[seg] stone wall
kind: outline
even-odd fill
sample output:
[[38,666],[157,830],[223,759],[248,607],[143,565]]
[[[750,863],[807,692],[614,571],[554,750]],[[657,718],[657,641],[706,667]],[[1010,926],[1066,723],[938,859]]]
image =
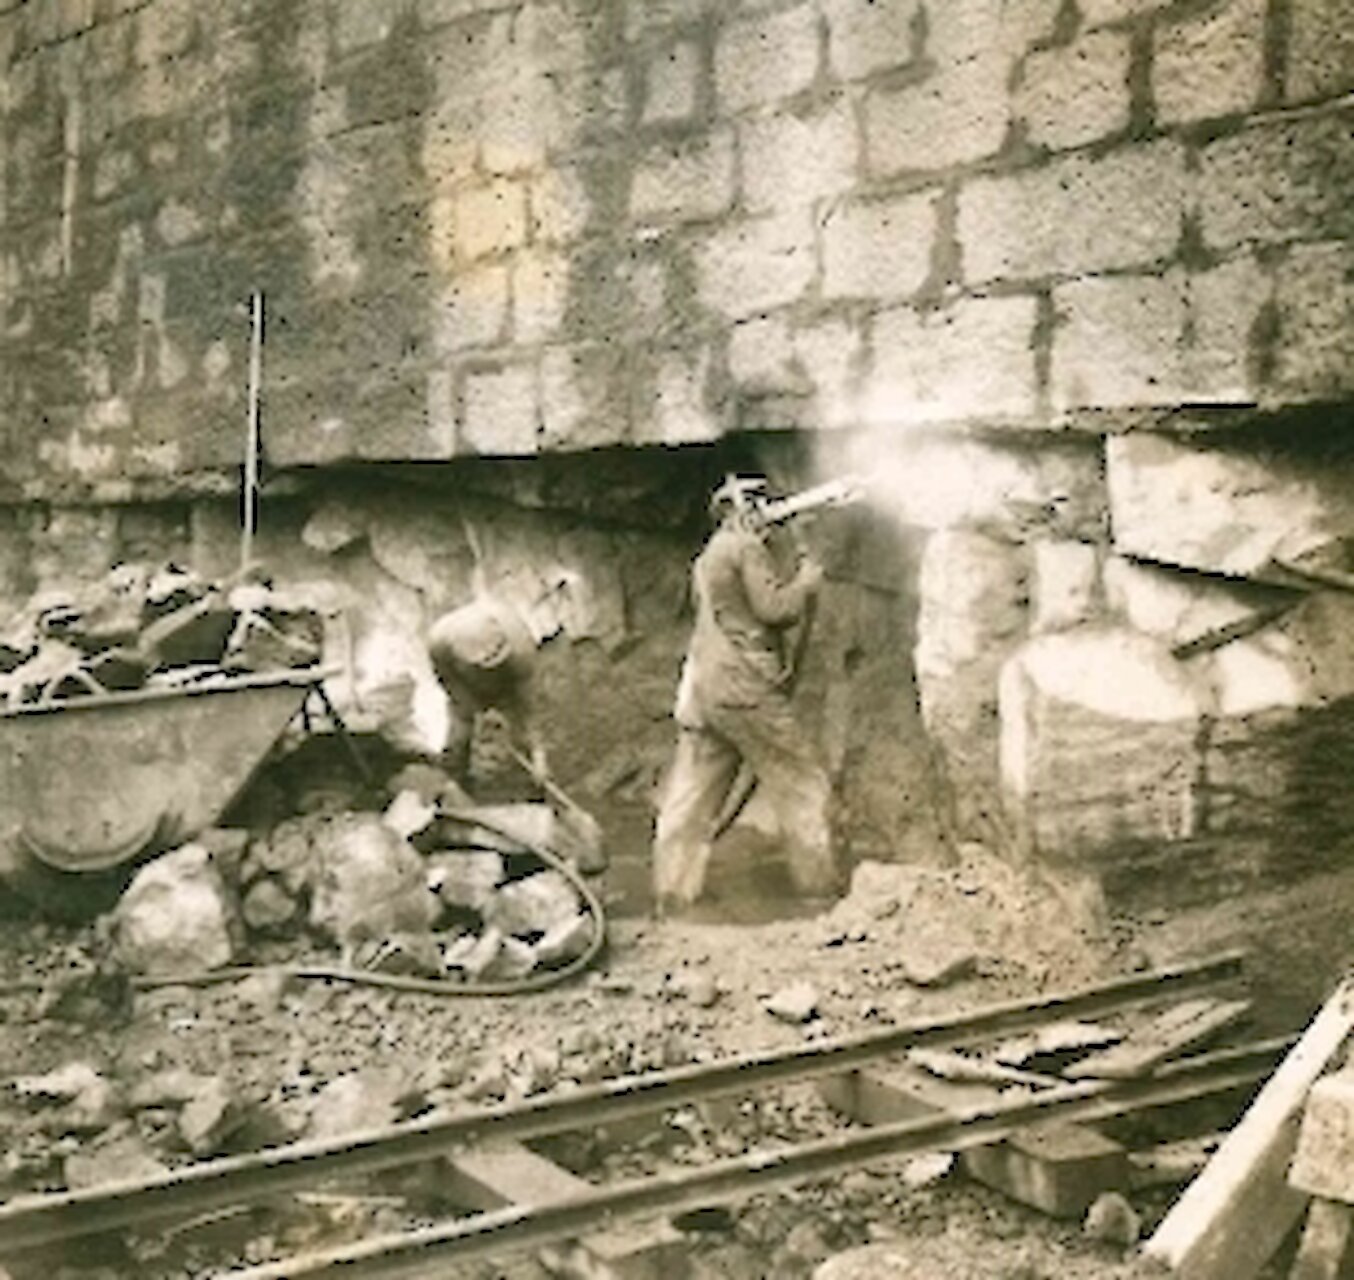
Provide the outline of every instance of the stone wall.
[[[1346,758],[1349,666],[1336,598],[1294,568],[1340,567],[1354,517],[1342,495],[1354,364],[1353,0],[223,0],[0,0],[0,416],[6,562],[21,576],[111,517],[130,528],[234,490],[242,447],[250,290],[265,293],[264,448],[273,503],[303,476],[317,510],[345,491],[341,468],[467,462],[469,455],[530,459],[623,446],[666,462],[726,437],[764,438],[763,460],[797,440],[796,481],[847,465],[866,471],[891,531],[851,560],[841,618],[899,661],[872,667],[844,630],[815,683],[834,758],[869,774],[870,828],[888,845],[930,774],[925,746],[882,763],[862,746],[858,672],[889,688],[876,738],[913,734],[911,648],[921,715],[942,759],[959,831],[1093,871],[1102,885],[1142,889],[1177,852],[1203,893],[1303,862],[1293,849],[1318,831],[1326,858],[1339,858],[1354,819],[1328,797],[1324,771]],[[598,566],[633,550],[590,505],[605,472],[556,505]],[[421,562],[421,549],[418,615],[462,586],[457,565]],[[534,538],[550,525],[514,477],[506,497]],[[675,584],[698,534],[690,522],[659,558]],[[640,700],[655,724],[666,712],[672,653]],[[705,484],[707,474],[675,468],[673,486]],[[669,540],[642,515],[624,527]]]
[[249,291],[267,295],[267,449],[278,466],[703,441],[739,427],[998,423],[1041,428],[1113,412],[1335,398],[1350,390],[1351,128],[1348,0],[797,0],[227,0],[6,0],[0,19],[5,183],[1,195],[5,478],[20,495],[126,490],[218,472],[239,459]]

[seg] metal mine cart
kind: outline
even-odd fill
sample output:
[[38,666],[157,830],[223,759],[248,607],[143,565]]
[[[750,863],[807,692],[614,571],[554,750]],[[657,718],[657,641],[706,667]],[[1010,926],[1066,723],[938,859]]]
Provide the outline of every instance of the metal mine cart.
[[23,890],[37,880],[50,892],[53,883],[82,878],[49,873],[96,873],[121,866],[148,849],[173,847],[214,824],[241,791],[289,723],[314,693],[329,710],[320,682],[328,671],[314,667],[255,674],[213,676],[189,685],[90,695],[0,712],[0,877]]

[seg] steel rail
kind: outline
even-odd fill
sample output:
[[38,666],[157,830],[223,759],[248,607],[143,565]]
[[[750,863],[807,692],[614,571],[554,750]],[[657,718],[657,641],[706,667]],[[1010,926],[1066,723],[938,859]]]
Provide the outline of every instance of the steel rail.
[[1269,1074],[1294,1039],[1285,1037],[1187,1060],[1152,1076],[1128,1081],[1103,1081],[1054,1089],[1005,1105],[983,1106],[900,1122],[790,1147],[758,1152],[674,1174],[629,1181],[536,1206],[515,1206],[421,1230],[370,1239],[354,1245],[315,1251],[270,1264],[221,1273],[233,1280],[394,1280],[440,1274],[448,1264],[573,1237],[622,1218],[676,1213],[741,1199],[809,1179],[842,1173],[882,1159],[935,1151],[955,1151],[996,1142],[1018,1130],[1063,1123],[1099,1121],[1136,1111],[1180,1103],[1255,1084]]
[[940,1019],[916,1020],[879,1032],[792,1048],[739,1055],[719,1062],[609,1080],[565,1094],[445,1116],[431,1116],[372,1131],[288,1145],[246,1155],[196,1163],[143,1180],[119,1182],[72,1191],[16,1198],[0,1206],[0,1256],[55,1242],[204,1212],[229,1204],[263,1200],[336,1177],[358,1175],[442,1156],[473,1144],[529,1140],[572,1130],[583,1130],[690,1103],[838,1073],[910,1048],[954,1046],[1027,1030],[1052,1020],[1095,1017],[1184,994],[1227,987],[1241,978],[1244,952],[1235,951],[1033,1001],[1009,1001]]

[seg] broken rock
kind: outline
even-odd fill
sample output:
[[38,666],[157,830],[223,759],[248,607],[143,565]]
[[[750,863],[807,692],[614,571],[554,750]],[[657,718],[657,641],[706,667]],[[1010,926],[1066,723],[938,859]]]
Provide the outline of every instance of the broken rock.
[[807,1023],[816,1015],[818,995],[813,985],[804,979],[783,988],[770,997],[764,1006],[771,1015],[781,1021],[793,1024]]
[[1102,1193],[1090,1207],[1083,1224],[1084,1234],[1093,1239],[1127,1248],[1136,1244],[1141,1234],[1142,1225],[1140,1216],[1122,1194],[1113,1191]]
[[116,1182],[144,1180],[166,1172],[166,1166],[156,1158],[144,1140],[128,1127],[119,1127],[102,1136],[91,1145],[66,1157],[64,1168],[64,1177],[67,1187],[73,1190]]
[[389,1069],[369,1068],[339,1076],[325,1085],[314,1098],[308,1135],[317,1138],[336,1137],[355,1132],[382,1128],[396,1122],[401,1115],[400,1101],[408,1091],[408,1081],[403,1073]]
[[242,1121],[227,1084],[221,1077],[207,1077],[201,1088],[184,1107],[179,1116],[179,1133],[184,1142],[195,1155],[204,1156],[219,1152],[224,1142]]
[[227,890],[205,848],[191,843],[157,859],[138,871],[115,911],[116,952],[123,965],[132,971],[149,974],[192,973],[225,966],[236,954],[233,940],[234,912]]
[[502,854],[493,851],[464,850],[432,856],[427,861],[427,884],[446,906],[482,912],[494,898],[496,889],[504,880],[505,870]]
[[286,891],[280,882],[269,875],[252,883],[244,895],[241,906],[241,913],[248,928],[264,933],[275,932],[284,928],[297,916],[298,904]]
[[540,964],[549,967],[558,966],[572,961],[585,954],[592,941],[595,927],[591,914],[580,912],[574,916],[557,924],[547,931],[536,945],[535,955]]
[[508,935],[521,936],[548,933],[557,926],[571,921],[579,912],[582,905],[576,890],[562,874],[552,869],[527,876],[503,886],[485,909],[485,919]]
[[412,847],[383,824],[376,814],[343,814],[331,820],[316,848],[317,873],[310,914],[311,924],[346,947],[398,933],[428,931],[436,915],[436,900],[426,885],[424,861]]

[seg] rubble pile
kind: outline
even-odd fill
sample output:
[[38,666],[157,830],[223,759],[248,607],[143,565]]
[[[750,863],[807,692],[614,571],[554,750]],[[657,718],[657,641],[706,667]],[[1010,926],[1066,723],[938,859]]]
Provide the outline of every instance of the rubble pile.
[[38,592],[23,604],[0,634],[0,702],[9,709],[102,692],[177,686],[211,675],[309,667],[319,659],[323,621],[315,611],[271,585],[241,575],[216,584],[172,565],[157,568],[143,563],[124,563],[93,584]]

